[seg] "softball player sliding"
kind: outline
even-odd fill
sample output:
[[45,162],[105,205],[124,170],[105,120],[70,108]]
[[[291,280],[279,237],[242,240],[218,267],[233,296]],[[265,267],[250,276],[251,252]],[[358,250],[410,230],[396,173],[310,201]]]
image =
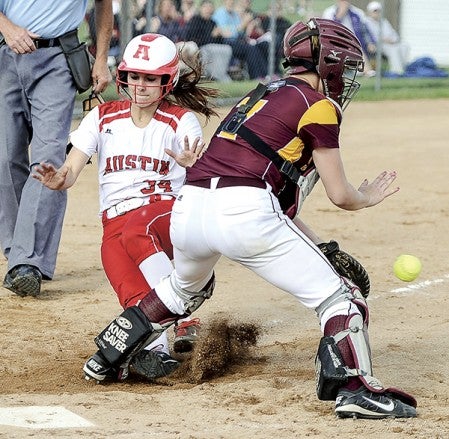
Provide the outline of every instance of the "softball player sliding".
[[[202,131],[199,121],[191,110],[203,113],[208,118],[215,113],[207,105],[207,96],[216,92],[196,86],[202,72],[197,71],[180,75],[178,53],[175,45],[166,37],[155,34],[144,34],[133,39],[128,45],[118,69],[117,80],[118,90],[125,100],[102,103],[88,113],[70,137],[73,146],[64,164],[58,170],[48,163],[41,163],[34,176],[50,189],[59,190],[70,188],[91,156],[98,154],[99,201],[103,230],[101,254],[104,270],[123,308],[134,306],[163,278],[171,273],[173,252],[169,234],[170,214],[175,199],[185,179],[185,167],[192,165],[203,152]],[[179,364],[168,355],[167,336],[165,332],[158,340],[149,345],[134,364],[136,371],[151,379],[167,374]],[[183,322],[180,344],[181,351],[186,349],[186,327],[189,323]],[[191,102],[189,107],[180,106],[176,102]],[[154,350],[156,343],[163,349]]]
[[[285,65],[289,73],[285,79],[258,86],[230,112],[211,141],[206,153],[187,171],[187,179],[173,206],[170,230],[174,247],[175,269],[169,277],[165,278],[134,307],[129,307],[95,338],[99,349],[84,365],[85,375],[95,378],[106,376],[131,360],[142,347],[179,316],[193,313],[214,291],[214,266],[222,255],[242,264],[275,286],[291,294],[307,307],[316,311],[323,334],[316,358],[317,395],[320,400],[335,400],[335,412],[340,417],[384,418],[416,416],[416,401],[412,396],[396,388],[385,388],[373,375],[368,331],[369,315],[367,303],[359,288],[339,275],[314,243],[301,231],[296,219],[301,197],[294,190],[285,192],[293,181],[306,195],[318,180],[310,175],[316,170],[331,201],[344,210],[355,210],[376,205],[399,189],[393,185],[397,173],[384,171],[370,183],[366,179],[356,190],[346,178],[339,150],[339,132],[343,110],[360,87],[355,77],[364,70],[363,56],[359,41],[346,27],[333,21],[315,18],[306,23],[298,22],[288,29],[284,38]],[[117,349],[116,340],[119,335],[124,342]]]

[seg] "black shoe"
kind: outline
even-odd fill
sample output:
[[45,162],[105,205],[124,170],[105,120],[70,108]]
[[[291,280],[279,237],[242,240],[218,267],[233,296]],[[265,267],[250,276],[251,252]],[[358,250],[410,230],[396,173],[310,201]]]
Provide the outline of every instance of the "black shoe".
[[168,375],[178,368],[179,362],[164,352],[147,350],[142,350],[133,357],[130,363],[130,368],[138,374],[143,376],[151,380]]
[[405,418],[416,417],[416,409],[413,407],[401,401],[387,392],[383,393],[374,393],[363,387],[355,391],[341,390],[337,394],[335,412],[338,417],[343,418],[360,418],[371,419],[394,418]]
[[42,277],[41,273],[37,267],[30,265],[22,264],[24,265],[18,265],[9,271],[6,275],[2,286],[22,297],[29,296],[37,297],[40,294]]

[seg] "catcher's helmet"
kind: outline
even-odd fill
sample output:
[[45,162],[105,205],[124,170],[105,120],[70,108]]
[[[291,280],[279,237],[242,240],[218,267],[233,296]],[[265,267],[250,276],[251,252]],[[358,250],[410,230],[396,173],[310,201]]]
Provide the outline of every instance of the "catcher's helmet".
[[355,35],[343,25],[335,21],[317,18],[312,18],[306,23],[298,22],[292,25],[286,32],[284,38],[284,53],[285,59],[283,66],[289,68],[288,73],[295,74],[310,71],[316,72],[320,77],[322,81],[325,95],[337,102],[344,109],[359,89],[360,85],[355,79],[357,72],[362,72],[364,68],[363,55],[362,49],[359,41]]
[[146,33],[133,38],[126,47],[122,60],[117,69],[116,83],[118,92],[127,99],[136,102],[135,97],[135,91],[129,90],[129,86],[127,76],[127,72],[134,72],[152,75],[162,76],[161,85],[161,92],[158,101],[171,91],[178,81],[179,75],[179,58],[176,46],[170,39],[162,35],[153,33]]

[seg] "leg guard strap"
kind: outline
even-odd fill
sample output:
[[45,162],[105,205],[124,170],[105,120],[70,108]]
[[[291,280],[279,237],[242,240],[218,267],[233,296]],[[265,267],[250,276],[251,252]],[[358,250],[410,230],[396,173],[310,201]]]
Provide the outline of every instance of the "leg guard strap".
[[369,321],[369,313],[366,301],[358,288],[351,284],[347,283],[345,279],[342,279],[341,287],[332,295],[322,302],[315,310],[320,321],[322,320],[326,313],[326,312],[333,308],[337,307],[345,302],[352,302],[360,311],[363,315],[365,324],[368,325]]
[[377,379],[372,376],[371,354],[365,326],[364,327],[362,315],[357,314],[349,316],[345,320],[345,329],[339,330],[334,336],[330,335],[326,335],[321,339],[315,363],[316,367],[316,377],[317,395],[320,400],[335,400],[339,389],[348,383],[349,378],[354,377],[358,377],[366,387],[372,389],[383,389],[382,385]]
[[203,289],[197,292],[188,291],[182,288],[175,284],[175,280],[172,275],[170,278],[170,283],[173,290],[184,302],[184,308],[187,315],[189,315],[196,311],[203,303],[207,299],[208,299],[212,296],[215,286],[215,277],[214,272],[211,278],[203,288]]

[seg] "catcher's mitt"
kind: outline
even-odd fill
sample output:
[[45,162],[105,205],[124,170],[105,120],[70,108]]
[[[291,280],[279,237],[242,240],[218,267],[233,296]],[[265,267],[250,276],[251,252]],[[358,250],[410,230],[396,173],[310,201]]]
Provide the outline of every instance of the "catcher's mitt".
[[370,289],[370,283],[369,276],[364,267],[353,257],[340,249],[338,243],[332,240],[330,242],[318,244],[318,247],[327,258],[335,269],[338,274],[348,279],[358,287],[365,298],[369,295]]

